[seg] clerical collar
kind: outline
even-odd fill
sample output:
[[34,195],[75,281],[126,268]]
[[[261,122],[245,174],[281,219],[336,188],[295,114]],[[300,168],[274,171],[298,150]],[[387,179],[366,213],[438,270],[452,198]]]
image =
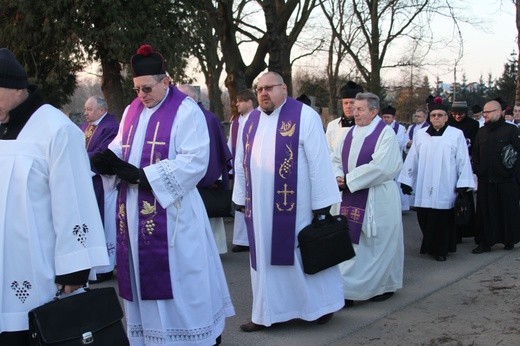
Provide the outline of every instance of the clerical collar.
[[342,116],[340,120],[341,126],[342,127],[350,127],[354,126],[355,122],[354,119],[347,119],[346,117]]
[[89,123],[89,125],[93,125],[95,126],[99,125],[99,124],[108,113],[109,112],[105,112],[102,116],[95,121],[91,123]]
[[438,130],[435,130],[433,126],[429,126],[427,130],[425,131],[431,136],[442,136],[448,126],[447,122],[443,127]]

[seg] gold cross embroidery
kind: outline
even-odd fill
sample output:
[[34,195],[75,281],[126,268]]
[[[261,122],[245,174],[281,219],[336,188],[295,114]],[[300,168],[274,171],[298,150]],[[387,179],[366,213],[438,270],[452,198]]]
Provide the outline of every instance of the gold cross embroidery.
[[155,146],[158,145],[166,145],[166,142],[157,142],[157,134],[160,126],[160,122],[157,122],[154,134],[154,137],[152,141],[147,141],[146,143],[152,145],[150,159],[150,165],[154,163],[153,160],[155,152]]
[[133,125],[131,125],[129,130],[126,142],[126,144],[122,145],[123,153],[123,157],[125,157],[127,153],[127,149],[131,148],[130,147],[130,140],[133,129]]
[[277,191],[277,194],[283,194],[284,196],[284,200],[283,205],[286,206],[287,206],[287,195],[290,194],[294,194],[294,191],[292,190],[287,190],[287,184],[284,184],[284,189],[282,190]]
[[354,221],[358,221],[359,220],[361,215],[358,208],[353,208],[353,210],[352,210],[350,215],[352,220]]

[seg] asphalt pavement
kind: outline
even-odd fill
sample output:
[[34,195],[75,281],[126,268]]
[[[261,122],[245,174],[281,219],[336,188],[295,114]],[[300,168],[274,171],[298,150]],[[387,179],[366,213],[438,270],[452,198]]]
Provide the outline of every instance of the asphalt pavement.
[[[446,262],[438,262],[429,256],[419,254],[421,235],[415,213],[411,211],[403,213],[405,256],[403,288],[395,293],[392,298],[382,302],[356,302],[353,307],[343,309],[334,314],[330,322],[324,325],[298,320],[289,321],[258,332],[250,333],[241,332],[239,325],[250,321],[252,299],[248,252],[235,253],[229,252],[221,256],[236,315],[226,320],[226,327],[222,336],[222,345],[285,345],[344,345],[367,344],[395,345],[400,344],[396,328],[386,332],[394,335],[385,342],[379,337],[369,338],[384,329],[380,324],[387,319],[395,319],[398,314],[407,311],[407,317],[414,313],[411,309],[434,295],[437,301],[441,300],[446,306],[451,306],[447,299],[454,300],[453,306],[459,303],[457,295],[458,284],[472,285],[470,280],[483,281],[489,273],[484,270],[497,262],[506,268],[512,264],[518,267],[518,248],[506,252],[501,244],[496,245],[491,252],[478,255],[470,253],[475,246],[472,238],[466,238],[458,245],[457,252],[449,255]],[[227,219],[226,224],[228,247],[231,251],[233,219]],[[402,344],[426,344],[418,339],[404,341],[404,336]],[[426,335],[432,332],[426,324],[419,333]],[[467,343],[463,340],[458,340],[455,345],[478,345],[478,343]],[[116,286],[114,279],[104,284]],[[434,344],[430,341],[429,345],[443,345],[442,341]],[[428,340],[435,340],[434,335]],[[509,345],[505,342],[500,345]]]

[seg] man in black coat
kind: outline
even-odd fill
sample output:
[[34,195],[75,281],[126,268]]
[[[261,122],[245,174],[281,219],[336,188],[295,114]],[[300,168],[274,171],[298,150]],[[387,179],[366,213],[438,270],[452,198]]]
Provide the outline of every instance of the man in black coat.
[[[471,160],[471,152],[472,146],[480,126],[478,121],[467,116],[468,108],[466,101],[453,101],[450,112],[451,114],[448,120],[448,124],[463,131],[466,141]],[[456,239],[458,243],[461,243],[463,237],[470,237],[475,235],[475,210],[471,207],[469,221],[464,225],[456,225]],[[473,191],[468,191],[465,193],[467,200],[471,203],[467,203],[472,206],[474,205]]]
[[477,230],[476,239],[478,246],[471,252],[478,254],[490,251],[492,246],[497,243],[503,243],[505,250],[512,250],[514,246],[520,239],[520,210],[518,201],[519,193],[515,178],[520,168],[520,160],[505,162],[503,153],[508,146],[520,154],[520,141],[518,128],[505,122],[505,119],[501,116],[502,110],[500,103],[494,100],[485,104],[484,108],[485,126],[479,129],[472,148],[473,168],[478,178],[477,201]]

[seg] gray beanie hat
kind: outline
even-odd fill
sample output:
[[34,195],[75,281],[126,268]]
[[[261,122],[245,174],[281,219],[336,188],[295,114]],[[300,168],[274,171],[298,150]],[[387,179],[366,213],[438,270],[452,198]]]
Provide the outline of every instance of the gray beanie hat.
[[9,49],[5,48],[0,48],[0,87],[11,89],[26,89],[29,85],[27,75],[24,69],[20,63]]

